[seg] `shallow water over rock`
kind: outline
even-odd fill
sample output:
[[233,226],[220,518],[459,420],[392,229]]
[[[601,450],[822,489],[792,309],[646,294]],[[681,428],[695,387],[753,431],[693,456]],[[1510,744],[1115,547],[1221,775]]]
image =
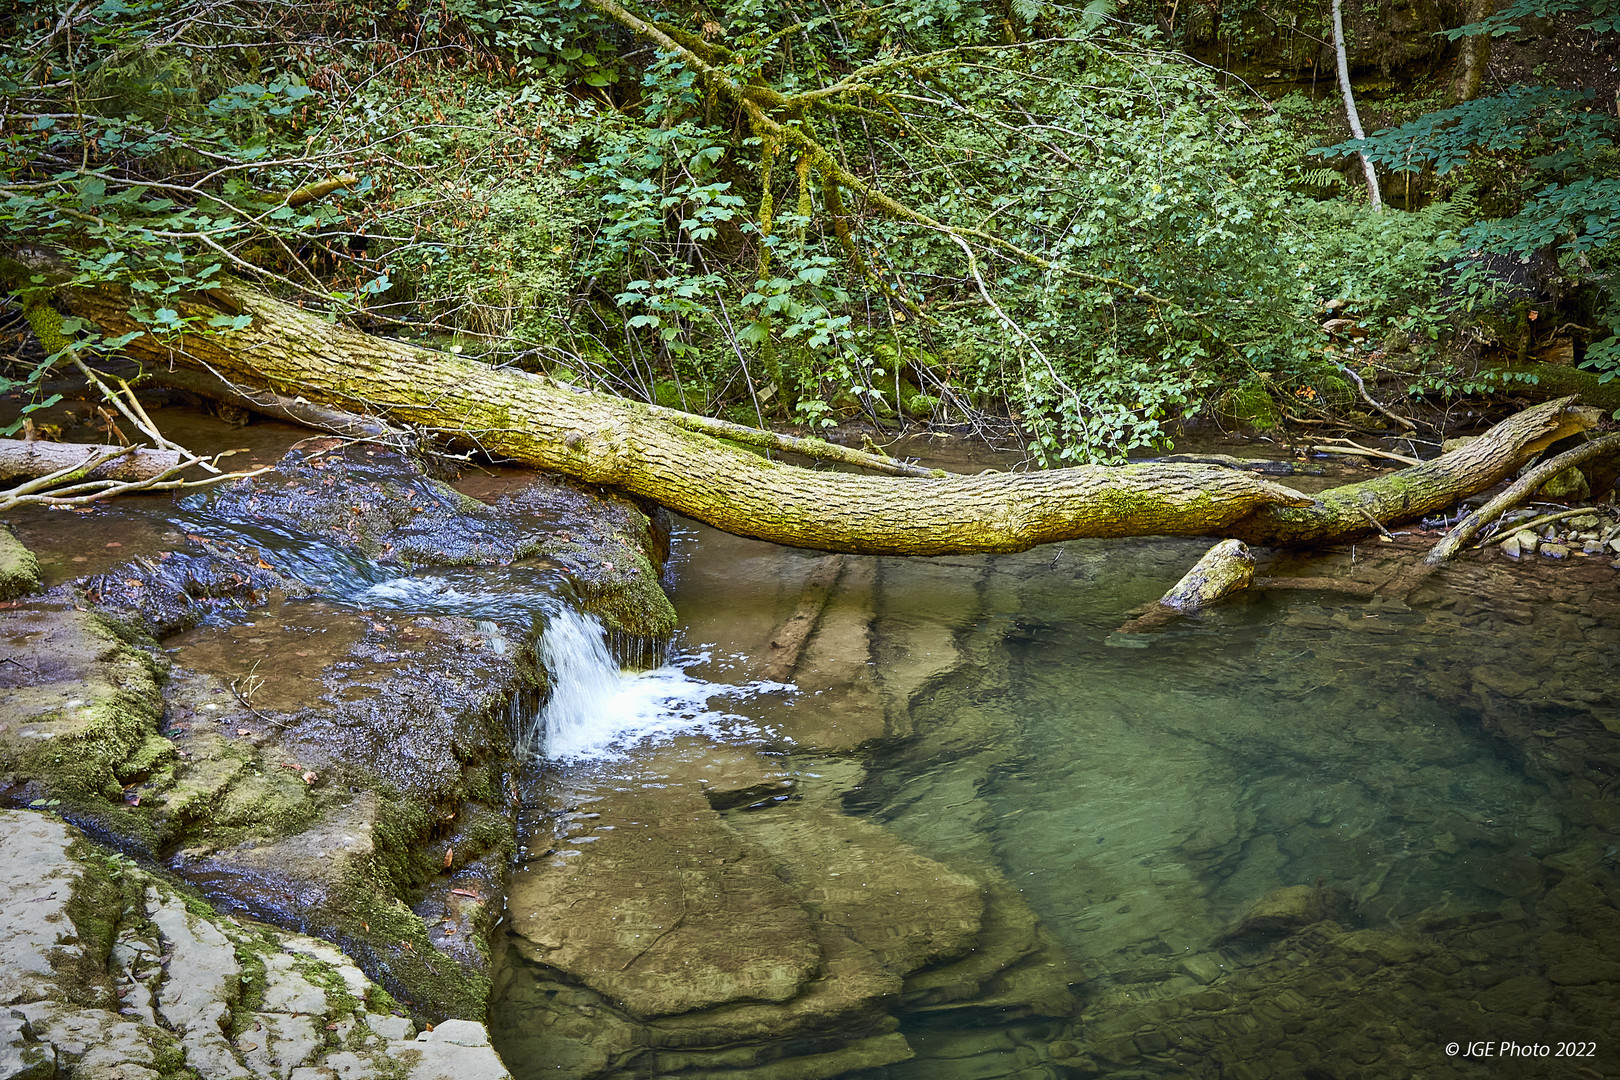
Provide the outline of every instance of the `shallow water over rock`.
[[[1619,619],[1614,571],[1595,565],[1556,575],[1483,560],[1446,569],[1407,605],[1312,593],[1257,595],[1154,635],[1122,642],[1116,632],[1132,608],[1157,597],[1203,550],[1197,541],[1078,542],[995,559],[844,559],[790,668],[795,690],[726,701],[747,725],[634,745],[615,761],[561,763],[544,771],[527,811],[528,848],[512,894],[513,943],[492,1018],[497,1044],[518,1077],[976,1078],[1213,1077],[1593,1076],[1620,1070],[1620,803]],[[684,622],[676,648],[707,655],[686,674],[740,684],[776,669],[825,559],[696,530],[679,538],[672,592]],[[1546,1045],[1548,1057],[1463,1061],[1472,1042]],[[1328,556],[1375,577],[1403,544]],[[1293,557],[1274,557],[1269,573],[1322,573]]]

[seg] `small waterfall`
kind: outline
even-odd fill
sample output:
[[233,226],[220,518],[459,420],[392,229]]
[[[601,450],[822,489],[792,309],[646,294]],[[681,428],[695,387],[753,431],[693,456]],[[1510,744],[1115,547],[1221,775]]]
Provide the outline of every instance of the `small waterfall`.
[[595,617],[564,606],[548,617],[541,643],[540,658],[551,680],[551,694],[538,717],[538,729],[528,742],[530,752],[553,758],[578,756],[611,732],[612,717],[624,680],[610,652],[602,623]]
[[645,671],[622,671],[610,648],[608,636],[599,619],[569,606],[560,606],[548,613],[538,655],[550,679],[550,697],[530,724],[519,745],[522,754],[554,761],[578,761],[622,757],[627,746],[651,739],[701,731],[719,737],[759,737],[765,733],[742,717],[709,708],[711,699],[795,689],[787,684],[760,681],[739,686],[713,683],[689,677],[679,665],[703,661],[705,655],[672,655],[666,665]]

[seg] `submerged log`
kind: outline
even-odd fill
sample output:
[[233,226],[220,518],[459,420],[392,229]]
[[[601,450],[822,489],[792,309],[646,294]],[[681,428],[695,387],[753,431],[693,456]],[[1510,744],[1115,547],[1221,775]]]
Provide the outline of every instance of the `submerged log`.
[[1237,539],[1226,539],[1215,545],[1158,601],[1119,628],[1119,633],[1140,633],[1157,628],[1247,588],[1254,580],[1254,559],[1247,545]]
[[759,675],[763,679],[776,682],[786,682],[791,680],[811,635],[815,631],[844,567],[844,556],[832,555],[823,558],[806,579],[795,612],[770,636],[767,663]]
[[[1370,531],[1369,518],[1388,523],[1434,512],[1507,476],[1546,442],[1568,433],[1563,402],[1549,403],[1518,415],[1463,449],[1412,469],[1311,497],[1261,478],[1217,467],[1175,464],[1077,467],[1046,472],[924,478],[840,474],[788,466],[662,420],[646,406],[569,387],[546,378],[363,334],[234,282],[183,305],[186,315],[248,314],[253,322],[241,331],[135,338],[125,350],[146,362],[208,370],[235,383],[311,400],[472,442],[488,452],[639,496],[728,532],[794,546],[849,553],[922,555],[1016,551],[1056,540],[1143,535],[1215,535],[1268,544],[1310,544],[1356,537]],[[128,317],[128,297],[105,288],[61,291],[59,302],[112,335],[141,328]]]
[[1213,546],[1161,600],[1159,604],[1183,613],[1197,610],[1248,587],[1254,579],[1254,559],[1247,545],[1238,540],[1228,538]]

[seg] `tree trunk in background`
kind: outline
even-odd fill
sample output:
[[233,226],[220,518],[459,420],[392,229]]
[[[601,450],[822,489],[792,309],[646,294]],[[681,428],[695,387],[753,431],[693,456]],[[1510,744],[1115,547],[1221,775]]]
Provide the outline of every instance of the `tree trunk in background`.
[[[1350,80],[1342,18],[1342,0],[1332,0],[1333,38],[1336,57],[1337,76],[1344,100],[1349,127],[1355,139],[1366,139],[1354,99]],[[1359,154],[1367,184],[1370,204],[1375,212],[1382,210],[1382,202],[1375,168],[1365,154]]]
[[[1451,104],[1458,104],[1478,98],[1492,52],[1492,36],[1487,33],[1462,36],[1460,50],[1450,87]],[[1466,24],[1481,23],[1495,12],[1495,0],[1470,0],[1466,16]]]
[[[183,315],[250,314],[251,327],[228,333],[136,338],[125,350],[147,363],[207,369],[233,382],[312,400],[472,442],[489,453],[632,494],[731,533],[797,547],[865,554],[931,555],[1022,550],[1043,543],[1079,538],[1147,535],[1228,536],[1259,543],[1312,544],[1363,535],[1376,526],[1437,511],[1508,476],[1543,445],[1590,423],[1554,401],[1517,415],[1466,447],[1422,466],[1310,497],[1246,473],[1214,466],[1155,464],[927,478],[861,476],[788,466],[659,419],[644,405],[570,388],[546,378],[360,333],[237,284],[184,306]],[[113,335],[132,330],[127,297],[109,289],[62,291],[61,302]]]

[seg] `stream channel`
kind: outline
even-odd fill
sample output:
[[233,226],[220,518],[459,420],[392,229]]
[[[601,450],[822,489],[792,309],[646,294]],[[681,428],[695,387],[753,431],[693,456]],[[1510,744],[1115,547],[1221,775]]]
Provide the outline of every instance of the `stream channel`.
[[[1131,609],[1156,599],[1208,546],[1187,540],[1078,541],[1015,555],[926,559],[841,557],[774,547],[678,522],[665,583],[682,620],[663,668],[621,673],[596,623],[549,595],[542,656],[553,682],[550,704],[525,735],[536,752],[522,787],[522,820],[490,1020],[495,1044],[516,1077],[969,1080],[1094,1077],[1620,1076],[1620,574],[1602,561],[1520,566],[1494,552],[1444,569],[1406,604],[1313,592],[1257,593],[1152,635],[1118,635]],[[494,585],[490,611],[443,583],[425,600],[373,576],[347,588],[372,604],[508,620],[530,586]],[[1272,554],[1262,572],[1377,578],[1420,546],[1414,540],[1296,557]],[[784,658],[786,627],[810,622]]]
[[[700,729],[614,744],[615,725],[650,730],[636,674],[620,686],[587,663],[571,668],[594,682],[589,738],[568,718],[547,770],[512,897],[515,968],[495,1009],[496,1040],[517,1076],[591,1075],[610,1060],[624,1021],[522,959],[547,955],[523,905],[538,894],[542,922],[588,890],[527,889],[525,879],[639,850],[624,835],[697,804],[674,793],[712,786],[716,770],[758,770],[760,800],[716,814],[729,832],[748,840],[816,913],[871,947],[918,932],[918,905],[960,903],[964,876],[1011,919],[1034,915],[1037,932],[996,960],[1018,976],[930,998],[922,960],[893,1007],[909,1057],[859,1075],[886,1078],[1265,1076],[1615,1075],[1620,956],[1617,660],[1620,632],[1614,570],[1474,563],[1451,570],[1405,606],[1305,592],[1252,597],[1150,638],[1116,636],[1129,609],[1158,597],[1205,548],[1194,540],[1081,541],[1010,556],[935,559],[847,558],[789,690],[758,684],[774,630],[792,617],[802,583],[824,559],[686,526],[677,534],[670,589],[683,622],[675,647],[688,701],[694,677],[753,689],[715,700],[728,716],[687,714]],[[647,909],[612,899],[614,885],[674,874],[704,888],[705,837],[686,834],[620,875],[599,867],[599,899],[632,920]],[[1509,1039],[1573,1058],[1453,1062],[1445,1044]],[[860,1018],[799,1053],[832,1053],[883,1028]],[[568,1043],[572,1008],[603,1017]],[[748,1076],[821,1076],[790,1062]],[[842,873],[868,877],[852,890],[829,884]],[[772,780],[792,780],[792,796],[768,795]],[[993,954],[1005,941],[979,940],[973,954]],[[1072,980],[1074,1012],[1065,1015],[1063,980]],[[721,925],[719,949],[741,947]],[[653,911],[649,935],[671,925]]]

